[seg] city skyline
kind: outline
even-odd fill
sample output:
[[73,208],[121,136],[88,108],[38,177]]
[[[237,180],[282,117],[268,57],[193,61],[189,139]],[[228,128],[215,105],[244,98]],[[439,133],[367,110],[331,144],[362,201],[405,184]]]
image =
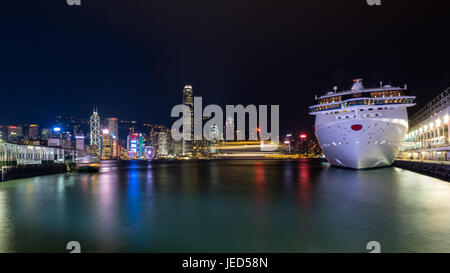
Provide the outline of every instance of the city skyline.
[[[370,6],[364,1],[337,3],[330,1],[300,3],[290,2],[269,5],[265,2],[235,3],[237,11],[229,4],[199,1],[189,6],[182,5],[172,6],[161,1],[137,4],[131,1],[124,8],[117,2],[87,1],[78,7],[70,7],[63,1],[36,2],[26,3],[9,1],[2,8],[6,13],[1,27],[5,39],[0,48],[5,54],[1,71],[4,78],[2,86],[11,101],[20,101],[22,106],[20,110],[13,104],[1,108],[0,114],[4,123],[28,122],[39,123],[60,115],[88,116],[93,105],[98,105],[104,116],[114,116],[126,120],[133,119],[167,125],[171,124],[170,107],[179,103],[178,95],[185,84],[192,84],[198,96],[206,98],[208,104],[280,104],[280,128],[304,128],[312,132],[312,118],[307,115],[307,110],[315,95],[322,95],[336,86],[340,89],[350,88],[349,79],[363,78],[367,86],[378,86],[379,81],[396,86],[407,84],[411,92],[417,96],[418,106],[411,109],[411,113],[448,87],[449,70],[445,68],[449,58],[444,9],[437,9],[430,4],[399,1],[382,3],[382,8]],[[17,33],[31,31],[40,35],[32,34],[18,37]],[[99,12],[109,14],[104,18],[95,17]],[[350,12],[351,16],[339,16],[344,12]],[[321,16],[311,16],[320,9]],[[298,109],[297,114],[292,114],[292,109]],[[64,103],[69,97],[71,104]]]

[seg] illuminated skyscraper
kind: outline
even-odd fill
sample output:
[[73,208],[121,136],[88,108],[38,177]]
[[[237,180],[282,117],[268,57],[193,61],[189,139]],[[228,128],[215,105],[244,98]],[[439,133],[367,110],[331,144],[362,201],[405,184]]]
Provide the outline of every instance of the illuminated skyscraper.
[[183,104],[187,106],[190,111],[190,113],[186,113],[184,114],[185,120],[185,124],[191,128],[191,132],[188,138],[187,139],[183,139],[183,155],[187,155],[192,153],[192,149],[194,128],[194,109],[193,90],[191,85],[185,85],[184,89],[183,90]]
[[85,143],[84,142],[85,137],[82,135],[75,135],[75,146],[76,150],[83,151],[84,151],[85,147],[84,146]]
[[106,118],[107,128],[110,130],[111,134],[117,138],[118,138],[118,119],[116,118]]
[[168,154],[168,148],[167,137],[167,133],[165,132],[159,132],[158,139],[158,156],[167,156]]
[[101,154],[101,148],[100,127],[100,118],[97,112],[97,108],[95,106],[94,109],[93,113],[90,118],[90,145],[94,147],[95,153],[98,156],[102,155]]
[[213,154],[217,152],[218,140],[220,139],[219,134],[220,134],[218,126],[214,124],[214,125],[211,126],[210,139],[210,153]]
[[23,131],[21,126],[8,126],[7,132],[8,136],[8,140],[11,141],[16,141],[22,137],[23,135]]
[[107,159],[113,158],[112,157],[112,137],[111,133],[109,129],[106,128],[102,130],[102,158]]
[[142,133],[133,133],[127,136],[127,144],[128,158],[132,159],[136,158],[140,158],[143,154],[143,137]]
[[28,128],[28,138],[33,139],[37,138],[39,134],[39,126],[36,124],[30,124]]

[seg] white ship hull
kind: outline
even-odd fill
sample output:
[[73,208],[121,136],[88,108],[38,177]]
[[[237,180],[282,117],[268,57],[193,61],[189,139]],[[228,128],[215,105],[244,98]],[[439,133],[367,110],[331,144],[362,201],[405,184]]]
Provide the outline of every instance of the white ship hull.
[[326,158],[332,165],[356,169],[373,168],[391,165],[402,146],[402,142],[408,129],[407,107],[413,106],[415,97],[407,95],[406,84],[403,88],[380,84],[380,88],[371,88],[365,89],[362,84],[362,79],[355,79],[350,90],[338,92],[336,86],[333,92],[329,92],[325,95],[315,99],[315,105],[310,106],[310,114],[315,116],[315,134]]
[[[393,118],[358,118],[328,122],[316,125],[316,136],[319,141],[325,155],[330,164],[337,166],[358,169],[388,166],[392,164],[401,147],[401,142],[407,132],[408,127],[406,119],[406,109],[403,109],[405,114],[403,119]],[[361,125],[362,128],[358,130],[353,130],[351,125]]]

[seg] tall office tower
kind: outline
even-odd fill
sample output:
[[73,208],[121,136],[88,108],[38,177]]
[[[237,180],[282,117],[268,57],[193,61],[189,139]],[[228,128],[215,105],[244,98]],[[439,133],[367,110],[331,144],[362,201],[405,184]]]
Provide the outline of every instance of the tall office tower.
[[100,127],[100,118],[97,112],[97,108],[95,106],[94,109],[93,113],[90,118],[90,145],[94,147],[95,154],[98,156],[102,155],[101,154],[101,148]]
[[102,130],[102,143],[101,148],[102,146],[102,158],[105,159],[111,159],[112,157],[112,137],[111,133],[109,129],[106,128]]
[[39,126],[36,124],[30,124],[28,127],[28,138],[31,139],[36,139],[38,137],[39,133]]
[[127,138],[127,144],[128,158],[131,159],[139,158],[142,156],[143,152],[143,137],[142,133],[131,133]]
[[112,136],[112,157],[115,158],[119,158],[120,148],[120,144],[119,146],[118,139],[114,136]]
[[107,128],[110,130],[111,134],[117,138],[118,138],[118,119],[116,118],[106,118]]
[[22,127],[20,126],[8,126],[7,133],[9,142],[10,141],[18,141],[23,135]]
[[232,140],[236,140],[236,129],[234,123],[234,116],[230,116],[226,117],[224,132],[225,132],[225,140],[229,140],[226,138],[230,136],[234,139]]
[[41,138],[44,139],[49,139],[49,138],[51,134],[51,130],[48,128],[44,128],[43,130],[42,128],[41,134]]
[[158,137],[158,155],[161,156],[167,156],[168,154],[168,148],[167,133],[165,132],[159,132]]
[[189,137],[186,139],[183,138],[183,155],[187,155],[192,153],[193,136],[194,130],[194,107],[193,94],[193,90],[191,85],[185,85],[185,86],[183,90],[183,104],[187,106],[190,111],[190,113],[185,113],[184,115],[185,119],[184,123],[191,128],[191,132]]
[[84,148],[85,141],[85,137],[83,135],[77,134],[79,135],[75,135],[75,146],[76,150],[83,151],[84,151],[85,147]]
[[210,153],[213,154],[217,152],[218,140],[220,139],[219,136],[219,130],[218,126],[214,124],[214,125],[211,126],[210,139]]

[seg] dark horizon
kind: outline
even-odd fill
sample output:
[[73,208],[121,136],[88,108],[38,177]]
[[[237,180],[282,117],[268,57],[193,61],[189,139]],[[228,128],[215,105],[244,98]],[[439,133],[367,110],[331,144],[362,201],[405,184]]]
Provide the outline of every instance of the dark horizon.
[[2,60],[0,83],[5,102],[0,111],[2,123],[45,123],[59,115],[70,115],[89,118],[94,104],[98,106],[101,117],[114,117],[169,126],[175,119],[170,117],[170,109],[181,102],[183,85],[192,84],[195,96],[202,96],[204,104],[280,105],[280,134],[289,130],[312,132],[313,118],[307,114],[315,95],[325,94],[336,85],[341,89],[349,89],[353,78],[363,78],[366,87],[379,86],[379,81],[401,87],[406,83],[411,93],[417,96],[418,105],[409,110],[413,113],[450,85],[448,19],[444,2],[416,1],[382,1],[381,6],[368,6],[365,0],[354,0],[343,3],[334,1],[217,1],[213,3],[209,1],[129,1],[83,0],[80,7],[69,7],[64,0],[3,3],[0,27],[3,39],[0,45]]

